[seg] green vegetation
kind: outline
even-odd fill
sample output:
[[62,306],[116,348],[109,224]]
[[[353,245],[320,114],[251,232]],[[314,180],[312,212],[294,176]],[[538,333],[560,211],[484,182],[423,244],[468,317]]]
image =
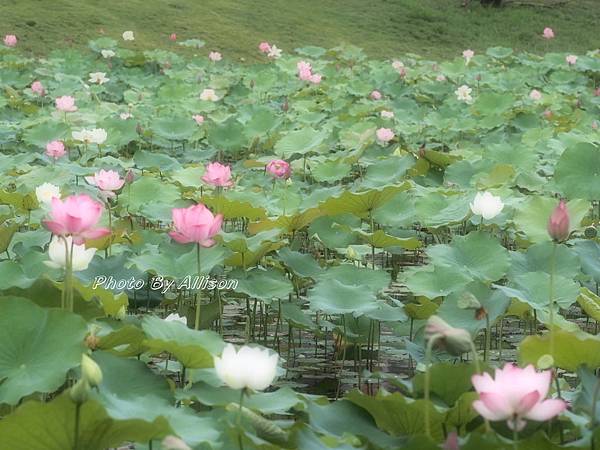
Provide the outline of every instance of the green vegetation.
[[[167,47],[172,44],[168,39],[169,34],[175,32],[179,38],[201,38],[207,42],[207,52],[211,49],[219,50],[227,57],[253,59],[258,57],[256,46],[260,40],[272,41],[285,51],[308,45],[316,45],[328,48],[343,43],[351,43],[365,49],[370,56],[388,58],[411,52],[442,60],[466,48],[478,51],[498,45],[536,52],[555,51],[568,51],[580,53],[598,47],[597,26],[600,21],[600,7],[597,0],[578,0],[551,7],[536,7],[510,4],[502,8],[484,8],[474,0],[469,8],[462,8],[460,0],[233,0],[54,0],[20,0],[1,10],[0,32],[18,34],[23,49],[45,55],[56,46],[83,46],[103,30],[108,36],[119,37],[124,29],[136,31],[138,48]],[[552,27],[558,37],[548,43],[538,36],[546,25]]]

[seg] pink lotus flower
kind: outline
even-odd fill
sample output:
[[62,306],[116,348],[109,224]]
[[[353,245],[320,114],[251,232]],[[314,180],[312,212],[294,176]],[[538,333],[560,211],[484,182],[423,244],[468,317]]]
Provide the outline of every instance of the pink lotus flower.
[[446,81],[446,77],[442,74],[440,74],[436,76],[436,81],[441,82]]
[[45,89],[41,82],[39,81],[34,81],[31,86],[31,88],[32,92],[40,96],[44,96],[45,94]]
[[64,112],[72,112],[77,111],[77,107],[75,105],[75,99],[71,96],[62,96],[55,99],[56,109],[57,109]]
[[42,222],[45,227],[55,235],[64,236],[72,236],[74,244],[79,245],[83,244],[86,239],[97,239],[110,234],[110,230],[103,228],[95,228],[103,212],[103,205],[84,194],[70,196],[63,200],[56,198],[52,199],[51,204],[50,219]]
[[102,191],[107,192],[109,197],[114,197],[114,191],[117,191],[123,187],[125,180],[120,178],[119,173],[115,171],[111,170],[105,171],[106,170],[101,170],[92,176],[85,177],[86,181],[90,184],[98,187]]
[[568,64],[571,65],[575,65],[577,62],[578,57],[575,55],[567,55],[565,59]]
[[312,71],[312,66],[308,63],[304,61],[299,61],[297,64],[298,75],[300,79],[300,80],[307,81],[311,81],[311,77],[313,76]]
[[212,238],[220,231],[223,220],[223,215],[221,214],[214,216],[210,210],[203,204],[199,204],[186,208],[173,208],[172,214],[175,230],[168,234],[176,241],[183,244],[195,242],[204,247],[211,247],[216,243]]
[[201,125],[204,121],[205,119],[203,115],[193,115],[192,117],[198,125]]
[[526,424],[525,419],[537,421],[546,421],[559,414],[566,409],[566,403],[559,399],[545,399],[548,393],[552,378],[552,371],[536,372],[532,364],[523,369],[511,364],[506,364],[503,369],[496,369],[494,379],[487,373],[472,375],[472,382],[479,395],[479,399],[473,402],[474,409],[485,418],[492,421],[506,421],[510,429],[519,431],[523,429]]
[[373,90],[370,94],[370,98],[374,100],[379,100],[382,98],[382,94],[377,90]]
[[266,167],[266,171],[268,172],[276,178],[285,179],[289,178],[291,174],[291,169],[290,164],[283,160],[273,160],[268,163]]
[[209,53],[209,59],[214,62],[220,61],[222,58],[222,57],[221,53],[214,51],[213,51]]
[[466,64],[469,64],[470,60],[474,57],[474,51],[470,49],[469,49],[462,51],[462,56],[464,57]]
[[9,47],[14,47],[16,46],[18,41],[16,36],[14,35],[6,35],[3,40],[5,45]]
[[378,141],[382,143],[386,143],[392,140],[395,136],[394,132],[391,129],[387,128],[378,128],[376,132],[376,136]]
[[548,27],[545,27],[543,31],[543,37],[546,39],[551,39],[555,37],[555,35],[552,28]]
[[530,99],[536,101],[537,101],[541,100],[542,96],[542,93],[539,91],[535,89],[534,89],[530,92],[529,97]]
[[594,91],[593,95],[596,97],[600,96],[600,86],[598,89],[597,87]]
[[558,242],[564,241],[569,238],[570,230],[570,219],[569,214],[565,200],[561,199],[559,203],[550,216],[548,221],[547,228],[548,233],[552,239]]
[[550,120],[553,118],[553,114],[552,110],[548,109],[546,109],[545,111],[544,109],[543,115],[545,119]]
[[202,176],[202,180],[206,183],[210,185],[221,187],[227,187],[232,186],[233,182],[231,180],[231,168],[227,165],[223,165],[218,162],[213,162],[206,166],[204,175]]
[[312,74],[310,70],[300,70],[298,75],[300,79],[301,80],[306,81],[310,81]]
[[312,71],[312,67],[310,63],[308,63],[305,61],[299,61],[297,64],[297,69],[299,72],[302,71]]
[[322,75],[320,74],[314,74],[310,76],[310,82],[314,84],[318,84],[320,83],[322,79]]
[[57,159],[65,155],[66,153],[64,145],[62,141],[55,140],[48,143],[46,147],[46,155],[52,158]]
[[171,33],[169,37],[170,40],[174,42],[175,41],[177,40],[177,34],[175,33]]
[[260,52],[265,53],[269,53],[271,49],[271,45],[267,42],[261,42],[258,47]]

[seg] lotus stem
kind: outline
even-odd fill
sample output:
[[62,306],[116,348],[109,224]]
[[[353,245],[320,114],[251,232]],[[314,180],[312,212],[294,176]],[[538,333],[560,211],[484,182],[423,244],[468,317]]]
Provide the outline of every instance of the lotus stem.
[[[200,321],[201,299],[201,288],[199,288],[196,297],[196,305],[195,316],[194,329],[199,331],[200,327]],[[198,276],[201,276],[201,272],[200,249],[200,245],[198,242],[196,245],[197,260],[197,264]]]
[[438,338],[442,337],[442,334],[436,333],[429,338],[426,349],[425,358],[425,365],[426,363],[424,378],[424,390],[425,410],[424,419],[425,433],[427,437],[431,438],[430,410],[430,377],[431,379],[430,369],[433,345],[434,345]]
[[552,364],[554,367],[554,353],[555,349],[554,328],[554,281],[555,273],[556,257],[557,243],[553,241],[553,246],[550,263],[551,264],[550,271],[549,301],[549,306],[550,310],[549,315],[550,337],[550,355],[552,358]]

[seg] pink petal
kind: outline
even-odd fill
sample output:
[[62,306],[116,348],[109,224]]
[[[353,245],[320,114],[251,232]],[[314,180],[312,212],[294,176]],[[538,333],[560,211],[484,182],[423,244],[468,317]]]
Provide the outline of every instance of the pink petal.
[[528,419],[538,421],[544,421],[548,420],[564,411],[567,407],[567,403],[562,400],[558,399],[549,399],[544,401],[537,404],[527,412],[524,416]]
[[508,399],[505,395],[498,393],[482,392],[484,393],[480,393],[480,399],[488,410],[493,412],[504,417],[507,417],[512,415],[514,411]]
[[200,242],[198,243],[203,247],[208,248],[214,246],[216,242],[214,240],[210,239],[207,239]]
[[81,234],[82,237],[86,239],[98,239],[105,236],[109,235],[111,233],[109,229],[103,228],[98,228],[96,229],[88,230],[82,233]]
[[477,392],[495,392],[496,388],[495,382],[490,375],[486,371],[480,375],[476,374],[472,376],[471,381]]
[[170,233],[169,231],[169,236],[177,242],[180,243],[185,244],[191,242],[187,237],[180,233],[176,231],[171,231]]
[[210,226],[209,235],[213,236],[218,233],[221,229],[221,228],[223,221],[223,214],[218,214],[214,219],[214,220],[211,227]]
[[63,225],[62,224],[55,221],[45,220],[42,222],[45,227],[54,234],[57,235],[61,235],[65,234],[65,230]]
[[503,413],[495,411],[492,411],[486,407],[484,403],[480,400],[475,400],[472,405],[475,410],[482,416],[487,419],[494,421],[503,420],[507,418],[507,415]]
[[536,405],[540,399],[540,393],[537,391],[532,391],[521,398],[515,412],[520,415],[524,415]]

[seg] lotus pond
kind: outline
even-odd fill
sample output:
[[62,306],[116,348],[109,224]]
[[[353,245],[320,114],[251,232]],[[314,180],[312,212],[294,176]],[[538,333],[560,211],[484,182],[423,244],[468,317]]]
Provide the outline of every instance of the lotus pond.
[[0,450],[211,449],[415,449],[600,449],[600,339],[597,335],[600,316],[600,244],[597,234],[600,212],[600,53],[528,55],[497,47],[435,63],[410,54],[397,61],[370,60],[356,47],[280,49],[269,43],[256,44],[264,62],[250,65],[233,64],[199,40],[173,41],[173,50],[132,51],[130,33],[117,40],[105,37],[89,42],[89,51],[55,50],[43,59],[21,54],[17,40],[7,36],[0,59]]

